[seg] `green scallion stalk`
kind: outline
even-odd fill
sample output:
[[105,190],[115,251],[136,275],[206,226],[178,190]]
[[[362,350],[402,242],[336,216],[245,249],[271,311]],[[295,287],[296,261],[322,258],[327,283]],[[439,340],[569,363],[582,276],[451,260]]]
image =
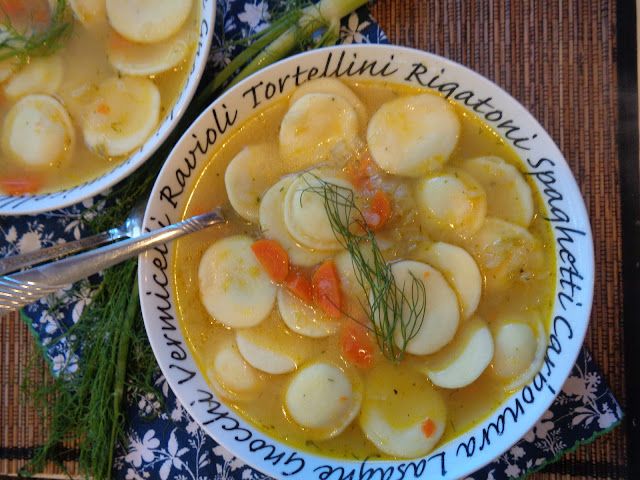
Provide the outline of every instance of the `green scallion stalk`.
[[[321,0],[320,2],[298,10],[298,19],[272,42],[259,51],[256,47],[246,54],[247,59],[254,55],[253,59],[237,74],[229,85],[234,85],[264,67],[284,58],[291,53],[298,47],[310,44],[315,47],[326,46],[335,43],[338,37],[340,19],[368,2],[365,0]],[[229,65],[217,76],[225,80],[219,81],[214,79],[213,84],[217,87],[209,89],[209,93],[216,91],[240,66],[240,61]],[[325,29],[318,42],[313,43],[311,40],[315,32]],[[278,29],[284,25],[278,25]]]
[[296,10],[284,14],[279,20],[275,22],[267,29],[249,46],[239,54],[205,87],[196,100],[195,103],[200,109],[204,108],[211,98],[213,94],[219,90],[235,72],[249,61],[259,52],[274,41],[288,30],[291,26],[297,22],[300,17],[300,12]]

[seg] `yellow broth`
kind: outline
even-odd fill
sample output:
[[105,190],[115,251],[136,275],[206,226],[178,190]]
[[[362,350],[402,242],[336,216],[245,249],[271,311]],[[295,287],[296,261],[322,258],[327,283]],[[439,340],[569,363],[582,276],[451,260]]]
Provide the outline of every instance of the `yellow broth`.
[[[61,87],[52,95],[61,102],[69,114],[75,131],[75,144],[69,163],[62,165],[52,163],[43,167],[31,167],[18,164],[2,152],[0,159],[0,179],[37,179],[38,191],[27,191],[27,193],[47,193],[72,187],[96,178],[106,173],[127,159],[131,155],[108,156],[102,152],[90,149],[85,143],[81,125],[83,116],[92,99],[90,94],[97,89],[97,85],[108,78],[121,76],[108,60],[106,49],[112,30],[106,20],[87,27],[74,18],[72,32],[56,55],[62,57],[63,73]],[[178,65],[162,73],[139,77],[150,79],[159,89],[161,101],[159,121],[162,121],[177,100],[187,80],[197,45],[200,10],[199,2],[193,2],[192,11],[183,28],[188,28],[190,32],[188,52]],[[7,113],[20,98],[10,102],[5,98],[0,103],[0,134]],[[0,89],[4,89],[4,85],[0,85]],[[10,81],[10,76],[4,83]],[[4,191],[10,194],[15,192]]]
[[[182,217],[188,217],[222,204],[229,216],[229,222],[225,225],[191,235],[176,242],[173,266],[175,291],[181,327],[194,357],[205,378],[217,345],[233,338],[233,331],[214,320],[206,311],[200,300],[198,281],[198,265],[203,252],[217,240],[231,235],[244,234],[256,239],[261,237],[259,225],[249,223],[233,212],[226,195],[224,176],[227,165],[244,146],[261,142],[277,142],[280,121],[289,107],[289,99],[283,98],[264,109],[239,126],[228,139],[212,156],[191,194]],[[320,441],[308,437],[286,414],[283,404],[283,389],[294,373],[280,375],[262,374],[269,379],[255,399],[243,402],[224,401],[239,414],[265,433],[299,449],[338,458],[361,459],[370,456],[388,457],[367,440],[356,420],[336,438]],[[543,203],[533,183],[528,179],[534,194],[535,214],[529,230],[542,243],[545,256],[544,274],[527,283],[525,287],[494,295],[483,294],[477,313],[490,324],[504,310],[521,312],[540,311],[548,331],[554,284],[553,244],[548,224],[544,219]],[[467,431],[490,415],[510,394],[492,373],[490,366],[475,382],[464,388],[450,390],[436,387],[442,394],[448,409],[447,425],[439,444],[444,443]],[[453,104],[462,124],[460,140],[447,165],[455,166],[465,159],[485,155],[498,155],[524,172],[524,165],[513,149],[508,145],[489,127],[474,115]],[[273,328],[282,321],[275,306],[269,317],[256,327],[266,335],[276,333],[283,348],[293,344],[305,352],[302,356],[317,360],[325,359],[347,367],[341,356],[337,335],[319,339],[305,338],[286,329]],[[379,82],[358,82],[348,84],[366,105],[370,115],[383,103],[396,97],[424,93],[424,90]],[[400,239],[415,243],[415,218],[394,220],[389,228],[397,231]],[[398,367],[410,369],[422,361],[417,357],[408,354]],[[412,245],[403,245],[395,253],[398,257],[411,258]],[[389,362],[381,354],[376,353],[375,362]],[[397,426],[402,425],[403,419],[398,411]],[[403,414],[411,411],[411,405],[406,405]],[[393,385],[394,375],[385,380]],[[370,372],[360,371],[364,379]]]

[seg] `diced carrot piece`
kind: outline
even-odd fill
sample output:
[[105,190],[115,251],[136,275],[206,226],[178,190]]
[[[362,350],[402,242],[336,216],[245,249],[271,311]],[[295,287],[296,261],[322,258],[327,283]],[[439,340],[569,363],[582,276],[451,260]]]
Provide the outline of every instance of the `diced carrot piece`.
[[327,260],[318,267],[313,276],[312,281],[314,302],[328,315],[334,318],[338,318],[342,315],[341,306],[341,298],[340,281],[333,260]]
[[341,336],[341,347],[342,353],[346,360],[360,368],[369,368],[373,365],[374,359],[374,345],[367,335],[365,327],[356,323],[349,323],[342,329]]
[[349,181],[359,190],[363,190],[365,188],[371,177],[371,158],[369,155],[365,155],[347,166],[347,176],[349,177]]
[[364,217],[368,227],[374,231],[381,230],[391,217],[392,211],[391,202],[387,194],[382,190],[377,190],[373,197],[371,199],[367,208],[363,212]]
[[429,418],[428,418],[421,424],[421,429],[423,433],[426,438],[430,438],[433,436],[436,431],[436,425],[434,421]]
[[310,280],[303,274],[297,270],[291,269],[284,283],[287,289],[307,304],[313,304],[313,288]]
[[0,0],[0,19],[7,20],[16,25],[21,29],[25,27],[39,27],[46,26],[50,20],[49,6],[47,0]]
[[347,166],[346,171],[350,181],[358,190],[362,190],[366,188],[370,179],[372,173],[371,168],[373,164],[369,153],[361,156],[355,161]]
[[42,184],[41,179],[34,177],[7,177],[5,178],[0,178],[0,189],[9,195],[13,195],[17,196],[27,194],[32,194],[37,192],[41,188]]
[[2,0],[0,3],[3,13],[11,18],[21,15],[26,13],[26,5],[24,0]]
[[96,113],[103,114],[101,115],[106,115],[110,113],[111,110],[108,104],[103,102],[96,107]]
[[253,243],[251,248],[260,263],[266,271],[270,278],[276,282],[284,282],[289,272],[289,260],[287,252],[284,249],[277,241],[269,239],[262,239]]

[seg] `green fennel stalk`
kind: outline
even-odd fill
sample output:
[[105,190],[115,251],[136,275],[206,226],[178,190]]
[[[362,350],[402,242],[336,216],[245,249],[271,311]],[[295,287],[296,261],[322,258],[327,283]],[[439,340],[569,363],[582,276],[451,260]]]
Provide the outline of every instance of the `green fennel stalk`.
[[[105,272],[105,276],[92,301],[85,309],[80,320],[60,338],[53,341],[68,341],[70,349],[81,356],[77,371],[60,374],[51,384],[35,390],[32,394],[35,400],[49,416],[49,437],[42,448],[38,451],[23,473],[41,470],[47,460],[55,459],[62,450],[62,446],[80,442],[79,463],[82,471],[95,478],[110,478],[114,447],[123,433],[122,398],[126,390],[152,391],[155,362],[148,343],[142,344],[138,341],[135,348],[131,348],[130,342],[135,342],[145,335],[140,316],[136,277],[137,265],[135,261],[128,261]],[[53,395],[54,401],[50,406],[47,402]]]

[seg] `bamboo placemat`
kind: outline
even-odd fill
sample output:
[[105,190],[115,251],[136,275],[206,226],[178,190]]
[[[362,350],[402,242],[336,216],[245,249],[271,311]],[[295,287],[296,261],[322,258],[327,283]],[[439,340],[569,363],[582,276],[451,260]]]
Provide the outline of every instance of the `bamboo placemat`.
[[[461,0],[457,1],[379,0],[373,8],[373,13],[393,43],[423,49],[462,63],[497,83],[528,108],[555,140],[571,166],[584,196],[591,218],[595,244],[596,268],[596,284],[592,317],[586,343],[618,399],[625,405],[623,335],[621,324],[622,286],[621,224],[617,135],[616,4],[608,1],[555,0],[542,2],[537,0],[507,1]],[[34,347],[27,329],[14,315],[0,319],[0,451],[11,448],[17,458],[28,455],[31,447],[40,443],[44,432],[41,419],[29,408],[20,403],[19,383]],[[626,478],[627,455],[624,428],[618,428],[590,445],[579,448],[530,478],[538,480],[613,478]],[[14,473],[25,461],[21,459],[4,460],[0,461],[0,475]],[[44,382],[45,364],[41,363],[30,374]],[[50,473],[59,473],[61,469],[51,466]],[[73,473],[74,465],[71,461],[68,465]]]
[[[621,264],[620,200],[616,134],[617,130],[616,47],[616,4],[608,1],[555,0],[551,1],[410,1],[380,1],[372,11],[392,43],[424,49],[461,63],[489,78],[507,91],[532,112],[558,145],[576,176],[590,213],[595,245],[596,283],[591,321],[586,343],[618,399],[625,405],[623,349],[621,318],[622,291]],[[619,428],[588,446],[583,446],[531,479],[624,478],[627,455],[623,428]]]

